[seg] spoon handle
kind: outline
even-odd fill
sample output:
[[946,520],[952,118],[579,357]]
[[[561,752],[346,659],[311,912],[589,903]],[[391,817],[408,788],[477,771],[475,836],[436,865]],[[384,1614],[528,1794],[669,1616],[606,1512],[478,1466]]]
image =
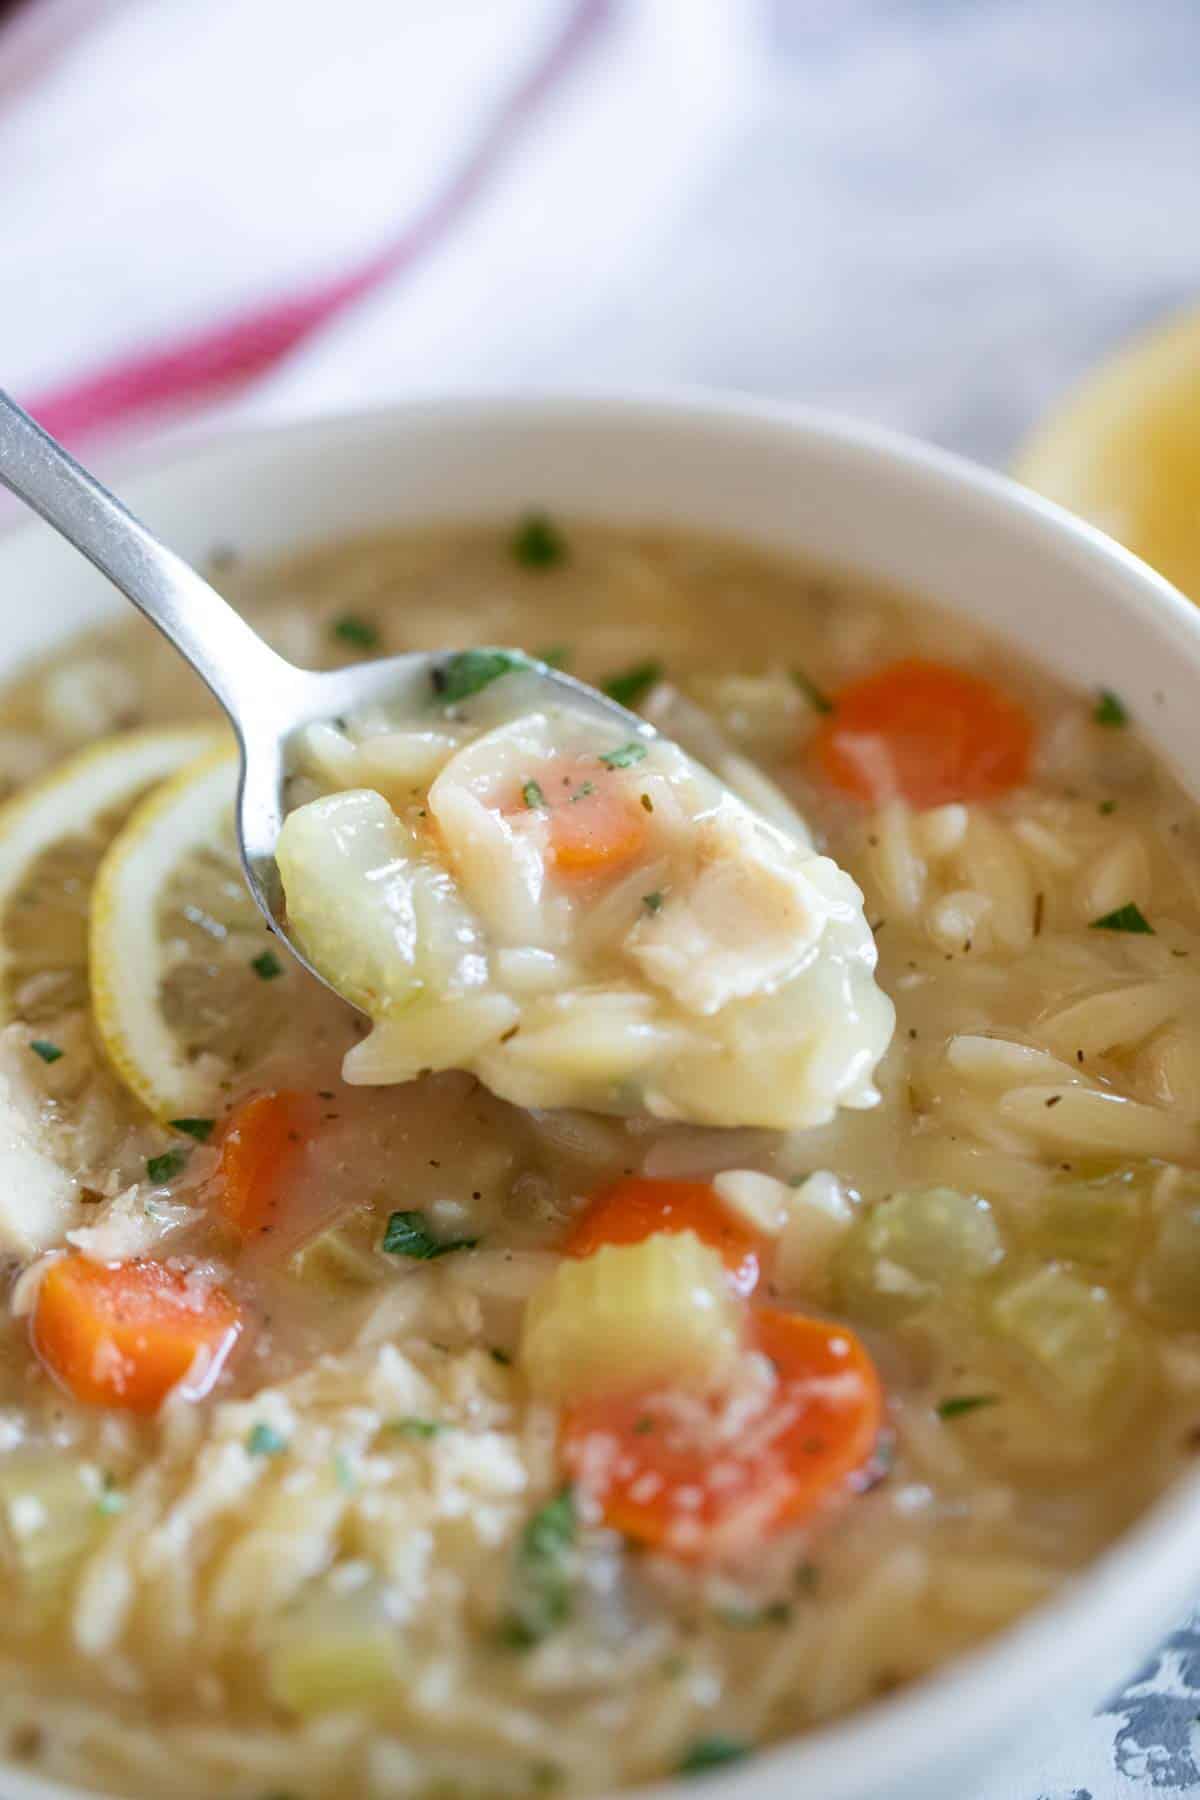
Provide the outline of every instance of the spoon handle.
[[163,543],[0,388],[0,484],[8,488],[66,538],[140,609],[188,660],[226,710],[244,742],[246,727],[303,679],[300,673],[269,648],[211,585]]

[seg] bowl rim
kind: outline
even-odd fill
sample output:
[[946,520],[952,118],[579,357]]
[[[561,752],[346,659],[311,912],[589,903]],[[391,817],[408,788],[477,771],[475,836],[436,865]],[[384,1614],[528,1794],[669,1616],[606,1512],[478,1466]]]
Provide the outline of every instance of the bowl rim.
[[[1200,658],[1200,610],[1140,559],[1098,529],[1000,472],[890,427],[855,420],[824,408],[689,386],[634,389],[528,387],[426,395],[339,411],[253,423],[205,423],[153,445],[99,456],[92,466],[139,508],[144,487],[186,485],[197,471],[256,449],[284,463],[329,451],[339,441],[385,436],[404,426],[466,430],[475,422],[495,428],[574,424],[581,430],[651,427],[771,438],[828,460],[869,461],[884,475],[918,481],[946,507],[986,512],[1044,553],[1073,547],[1085,582],[1106,572],[1118,578],[1120,608],[1139,616],[1165,612]],[[861,1800],[863,1769],[886,1769],[889,1786],[913,1779],[927,1762],[969,1761],[968,1746],[1045,1713],[1046,1698],[1076,1648],[1126,1639],[1141,1653],[1147,1639],[1187,1606],[1190,1577],[1200,1584],[1200,1469],[1181,1475],[1109,1546],[1066,1581],[1057,1595],[993,1637],[887,1697],[868,1701],[843,1717],[766,1745],[750,1761],[729,1768],[712,1787],[730,1800],[761,1800],[765,1790],[809,1792],[823,1800]],[[83,1800],[96,1793],[0,1760],[10,1800]],[[41,521],[18,516],[0,528],[0,563],[23,539],[47,532]],[[644,1800],[679,1800],[680,1783],[670,1779],[618,1791]]]

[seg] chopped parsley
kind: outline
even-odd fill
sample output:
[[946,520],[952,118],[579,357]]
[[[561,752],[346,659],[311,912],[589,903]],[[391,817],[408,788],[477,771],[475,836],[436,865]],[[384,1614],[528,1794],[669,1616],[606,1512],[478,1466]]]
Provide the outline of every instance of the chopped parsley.
[[260,1421],[253,1426],[247,1435],[245,1442],[247,1453],[253,1456],[270,1457],[278,1456],[286,1453],[289,1447],[287,1439],[270,1425]]
[[734,1629],[751,1629],[769,1625],[784,1626],[790,1622],[792,1615],[791,1605],[785,1601],[779,1601],[760,1608],[721,1608],[715,1615],[721,1624]]
[[378,647],[380,640],[378,628],[370,621],[354,614],[348,613],[338,618],[331,627],[331,634],[335,640],[359,649],[368,650]]
[[535,780],[529,780],[522,786],[522,796],[525,806],[530,809],[542,808],[546,805],[545,795],[539,783]]
[[427,1440],[433,1438],[451,1428],[440,1422],[411,1416],[399,1418],[390,1422],[389,1429],[399,1435],[409,1438]]
[[354,1492],[357,1486],[357,1479],[351,1461],[345,1452],[339,1450],[334,1454],[333,1461],[335,1477],[340,1488],[346,1492]]
[[1095,724],[1106,727],[1124,727],[1129,721],[1129,714],[1120,697],[1110,690],[1102,689],[1098,695],[1092,717]]
[[794,1586],[798,1592],[809,1593],[814,1592],[819,1582],[819,1570],[817,1565],[806,1561],[797,1566],[793,1578]]
[[750,1747],[742,1741],[720,1733],[693,1741],[679,1762],[676,1772],[685,1776],[701,1774],[744,1758],[750,1754]]
[[644,811],[648,813],[653,813],[654,807],[651,796],[644,791],[640,796],[640,803]]
[[647,754],[647,745],[634,741],[609,751],[600,753],[599,760],[608,768],[614,770],[630,767],[644,760]]
[[389,1217],[382,1242],[382,1248],[386,1253],[403,1256],[416,1260],[432,1260],[451,1253],[475,1248],[479,1238],[468,1238],[440,1241],[431,1234],[425,1214],[419,1211],[395,1211]]
[[512,1357],[508,1352],[498,1347],[492,1347],[489,1352],[492,1360],[501,1366],[508,1367],[512,1365]]
[[532,569],[544,569],[555,566],[566,560],[568,552],[565,538],[550,518],[542,512],[531,512],[520,520],[510,540],[511,555],[519,565]]
[[834,709],[834,702],[801,670],[794,667],[791,671],[791,681],[803,694],[814,711],[821,714],[830,714]]
[[152,1182],[159,1183],[169,1182],[182,1171],[187,1161],[187,1152],[181,1149],[171,1149],[160,1155],[146,1159],[146,1174]]
[[95,1511],[104,1516],[114,1516],[122,1512],[127,1504],[127,1495],[117,1487],[111,1472],[105,1471],[102,1478],[101,1491],[95,1502]]
[[557,644],[546,647],[535,653],[537,660],[554,669],[564,669],[569,666],[572,659],[572,651],[568,645]]
[[65,1054],[59,1046],[48,1040],[37,1039],[31,1041],[29,1047],[45,1064],[52,1064],[61,1058]]
[[655,891],[642,896],[642,904],[650,914],[655,914],[660,911],[665,901],[665,897],[662,891]]
[[656,1429],[656,1421],[651,1415],[643,1415],[636,1420],[633,1427],[635,1434],[640,1435],[647,1435],[653,1433]]
[[651,659],[634,665],[623,671],[615,673],[602,681],[601,686],[604,693],[619,704],[632,708],[663,678],[665,671],[661,662]]
[[267,981],[275,979],[283,974],[283,966],[272,950],[265,950],[251,960],[250,966],[261,981]]
[[569,803],[574,803],[586,798],[595,792],[595,784],[590,781],[585,780],[574,793],[569,796]]
[[1001,1397],[996,1394],[969,1394],[948,1397],[937,1404],[936,1411],[939,1417],[944,1420],[951,1420],[999,1403]]
[[569,1619],[572,1607],[573,1553],[577,1535],[577,1517],[572,1491],[568,1486],[536,1512],[526,1524],[518,1544],[513,1568],[511,1600],[502,1628],[502,1639],[509,1647],[521,1649],[533,1647]]
[[1135,903],[1131,902],[1090,922],[1090,929],[1107,930],[1138,934],[1154,935],[1154,930]]
[[207,1141],[215,1125],[214,1118],[179,1118],[168,1121],[170,1129],[188,1135],[203,1144]]
[[530,667],[529,660],[523,653],[501,649],[471,649],[454,654],[431,669],[431,680],[437,701],[447,705],[469,698],[505,675],[515,670]]
[[1116,802],[1111,799],[1107,799],[1099,803],[1098,807],[1098,811],[1101,816],[1110,816],[1116,811]]

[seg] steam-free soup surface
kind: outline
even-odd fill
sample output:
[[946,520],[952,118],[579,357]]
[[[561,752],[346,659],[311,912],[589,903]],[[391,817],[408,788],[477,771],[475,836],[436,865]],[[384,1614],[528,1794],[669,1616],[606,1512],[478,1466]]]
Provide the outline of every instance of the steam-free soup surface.
[[[221,557],[220,580],[285,655],[312,665],[413,648],[508,643],[612,687],[782,832],[806,834],[859,885],[896,1026],[871,1105],[795,1131],[700,1128],[647,1117],[511,1104],[453,1068],[385,1086],[346,1084],[370,1027],[291,963],[257,920],[231,853],[232,757],[194,684],[147,629],[131,625],[67,646],[8,691],[0,718],[0,766],[12,790],[0,821],[0,1240],[10,1283],[0,1366],[0,1725],[7,1754],[53,1776],[132,1796],[313,1800],[578,1793],[716,1768],[921,1676],[1050,1595],[1147,1506],[1190,1454],[1200,1415],[1200,1027],[1200,846],[1195,809],[1150,757],[1118,691],[1069,694],[954,619],[839,574],[811,573],[732,544],[543,521],[358,542],[260,572]],[[404,815],[395,766],[343,782]],[[635,896],[648,921],[671,919],[666,885]]]

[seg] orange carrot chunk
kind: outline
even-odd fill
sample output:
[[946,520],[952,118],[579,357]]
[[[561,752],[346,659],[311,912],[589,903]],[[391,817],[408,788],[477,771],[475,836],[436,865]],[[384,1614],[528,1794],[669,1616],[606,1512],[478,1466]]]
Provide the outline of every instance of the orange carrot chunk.
[[141,1259],[119,1264],[99,1264],[76,1252],[52,1262],[38,1289],[32,1324],[33,1344],[43,1363],[79,1401],[146,1414],[155,1411],[170,1390],[186,1379],[191,1397],[199,1397],[213,1385],[241,1327],[238,1305],[222,1290],[172,1266]]
[[605,1245],[633,1245],[654,1234],[692,1232],[706,1245],[718,1251],[729,1269],[733,1286],[740,1295],[749,1295],[758,1283],[761,1239],[723,1204],[712,1188],[703,1182],[632,1177],[621,1179],[595,1196],[573,1223],[563,1249],[568,1256],[585,1257]]
[[686,1559],[742,1551],[768,1535],[800,1522],[862,1485],[883,1423],[883,1393],[872,1361],[854,1333],[840,1325],[762,1307],[751,1314],[750,1341],[773,1365],[776,1381],[757,1406],[747,1401],[664,1393],[588,1401],[569,1410],[563,1422],[562,1451],[568,1474],[601,1509],[605,1523],[632,1539]]
[[921,809],[957,801],[982,801],[998,797],[1027,780],[1034,736],[1033,723],[1024,709],[988,680],[936,662],[907,658],[843,689],[813,738],[813,753],[826,780],[846,794],[873,807],[898,797]]
[[218,1205],[222,1218],[245,1240],[271,1230],[278,1221],[290,1177],[314,1132],[319,1118],[319,1104],[312,1095],[284,1090],[258,1094],[243,1102],[231,1115],[221,1138],[221,1158],[217,1174]]
[[628,781],[593,755],[563,755],[535,767],[522,786],[518,808],[544,811],[548,817],[551,854],[556,868],[566,875],[614,875],[631,865],[641,853],[647,837],[648,817]]

